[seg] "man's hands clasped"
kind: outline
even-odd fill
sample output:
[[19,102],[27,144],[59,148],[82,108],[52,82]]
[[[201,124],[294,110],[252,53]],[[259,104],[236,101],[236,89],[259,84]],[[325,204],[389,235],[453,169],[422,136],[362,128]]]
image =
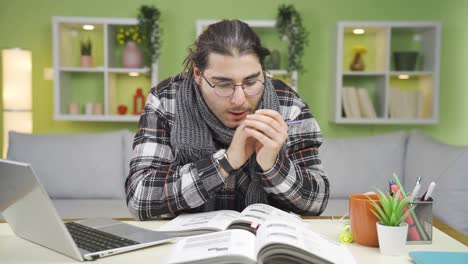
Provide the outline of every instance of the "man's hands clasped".
[[276,111],[268,109],[261,109],[252,114],[247,116],[243,123],[237,127],[237,128],[232,141],[227,151],[227,155],[230,163],[233,168],[236,169],[240,168],[250,157],[255,152],[256,154],[256,160],[263,171],[266,171],[273,167],[279,152],[282,146],[286,141],[288,137],[288,126],[280,114]]

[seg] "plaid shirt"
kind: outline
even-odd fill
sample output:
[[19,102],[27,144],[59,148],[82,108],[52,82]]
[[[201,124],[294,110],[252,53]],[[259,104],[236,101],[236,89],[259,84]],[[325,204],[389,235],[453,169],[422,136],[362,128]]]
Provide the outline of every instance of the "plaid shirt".
[[[205,202],[211,201],[214,205],[214,210],[228,209],[240,211],[245,208],[245,194],[251,181],[247,163],[226,178],[222,176],[213,157],[194,161],[188,164],[176,164],[170,141],[171,128],[174,124],[175,103],[177,89],[183,78],[179,75],[162,82],[150,91],[145,107],[139,122],[139,129],[134,139],[134,157],[130,163],[130,171],[126,181],[127,205],[134,218],[142,220],[186,212],[203,211]],[[270,204],[281,209],[303,215],[319,215],[326,207],[329,196],[329,182],[323,170],[319,156],[318,149],[322,142],[321,131],[309,108],[294,91],[281,81],[272,79],[280,104],[280,113],[285,120],[302,120],[302,124],[290,124],[287,142],[287,153],[280,152],[273,167],[264,173],[259,168],[257,172]]]

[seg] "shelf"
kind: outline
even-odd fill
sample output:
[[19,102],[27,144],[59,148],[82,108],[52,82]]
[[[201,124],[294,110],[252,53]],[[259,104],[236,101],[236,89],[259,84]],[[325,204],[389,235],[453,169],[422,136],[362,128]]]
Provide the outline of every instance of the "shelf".
[[436,124],[438,120],[434,119],[423,119],[425,120],[417,119],[394,119],[386,118],[368,119],[362,118],[358,119],[346,118],[340,118],[336,120],[337,125],[338,124],[344,124],[365,125],[377,124],[386,125],[408,124],[415,125],[425,125]]
[[58,115],[56,119],[58,120],[79,121],[87,121],[100,122],[104,121],[109,122],[136,122],[139,120],[139,116],[131,115],[79,115],[61,114],[63,115]]
[[[346,22],[338,22],[337,26],[334,92],[332,98],[330,117],[336,124],[436,124],[438,120],[438,111],[440,43],[440,23],[434,22],[400,22],[396,21],[388,22],[350,21]],[[364,71],[350,71],[350,65],[354,56],[350,51],[356,45],[362,45],[368,50],[364,58]],[[354,29],[362,29],[364,34],[353,34]]]
[[113,73],[133,73],[131,72],[140,73],[149,73],[150,71],[151,70],[147,67],[143,67],[145,68],[110,68],[109,67],[108,72]]
[[104,67],[60,67],[60,71],[65,72],[104,72]]
[[126,115],[132,114],[133,110],[133,96],[138,88],[143,89],[143,93],[145,96],[149,93],[150,85],[150,81],[147,77],[142,75],[138,76],[130,76],[126,73],[109,73],[108,76],[108,106],[107,111],[109,115],[117,115],[118,111],[118,107],[122,105],[126,106],[127,110]]
[[385,76],[386,73],[384,72],[378,72],[364,71],[358,72],[360,71],[346,71],[348,72],[343,72],[343,75],[346,76]]
[[[121,66],[123,45],[117,44],[116,33],[120,27],[133,26],[138,25],[138,20],[133,18],[103,18],[81,17],[52,17],[54,64],[54,119],[58,120],[81,121],[98,121],[113,122],[117,121],[130,122],[138,121],[138,116],[129,114],[133,109],[133,96],[136,88],[141,87],[146,96],[150,89],[158,83],[157,76],[158,64],[153,64],[150,70],[149,64],[139,68],[125,68]],[[80,40],[91,40],[93,67],[81,67],[80,55],[81,57]],[[127,114],[119,115],[117,109],[122,104],[128,105]],[[85,30],[83,25],[91,25],[95,27],[91,30]],[[89,111],[92,105],[93,110]]]
[[415,76],[426,76],[434,74],[432,73],[434,72],[426,71],[391,71],[390,74],[392,76],[404,75]]

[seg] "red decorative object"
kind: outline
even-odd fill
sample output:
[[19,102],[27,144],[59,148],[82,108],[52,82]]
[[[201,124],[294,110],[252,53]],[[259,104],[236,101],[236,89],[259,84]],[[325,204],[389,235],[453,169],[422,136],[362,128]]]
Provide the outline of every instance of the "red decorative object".
[[144,97],[142,88],[137,88],[135,95],[134,93],[133,102],[133,114],[135,115],[139,115],[143,111],[145,102],[145,95]]
[[118,106],[117,111],[118,109],[118,114],[121,115],[125,115],[127,111],[128,107],[125,105],[122,104]]

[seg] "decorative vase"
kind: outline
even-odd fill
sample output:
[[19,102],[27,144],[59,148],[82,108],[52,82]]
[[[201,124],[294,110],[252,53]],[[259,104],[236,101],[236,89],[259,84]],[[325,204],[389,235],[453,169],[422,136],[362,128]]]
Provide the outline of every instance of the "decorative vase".
[[408,224],[403,222],[400,226],[388,226],[384,225],[379,222],[376,223],[379,243],[380,253],[386,255],[399,255],[404,254],[404,251],[407,238],[408,230]]
[[356,52],[354,56],[353,60],[350,66],[350,70],[355,71],[362,71],[365,69],[365,65],[362,57],[362,53],[360,52]]
[[137,88],[136,92],[133,97],[133,114],[135,115],[139,115],[143,111],[145,102],[145,97],[141,88]]
[[395,69],[397,71],[413,71],[417,68],[416,67],[418,56],[418,52],[410,51],[402,51],[400,52],[394,52],[393,54]]
[[93,108],[92,113],[95,115],[103,115],[104,113],[104,106],[102,102],[96,102],[93,104]]
[[69,114],[75,115],[80,114],[80,106],[78,102],[70,102],[69,105]]
[[81,55],[80,58],[80,66],[83,67],[93,67],[93,57],[89,55]]
[[141,68],[142,66],[142,53],[136,42],[132,41],[128,41],[122,51],[122,63],[123,67],[128,68]]

